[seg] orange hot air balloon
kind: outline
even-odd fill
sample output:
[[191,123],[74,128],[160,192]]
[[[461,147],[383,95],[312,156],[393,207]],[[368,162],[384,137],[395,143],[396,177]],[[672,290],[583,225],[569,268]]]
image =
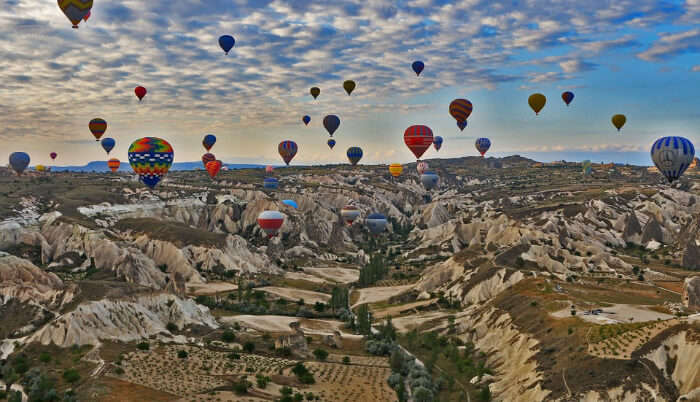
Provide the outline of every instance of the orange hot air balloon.
[[389,165],[389,170],[392,176],[395,177],[399,177],[401,174],[403,170],[403,166],[400,164],[396,163]]
[[107,164],[109,168],[112,172],[116,172],[119,168],[121,163],[120,164],[120,160],[115,158],[112,158],[108,160]]
[[211,178],[213,179],[216,177],[222,166],[222,162],[220,160],[216,160],[214,161],[208,162],[206,165],[206,169],[208,172]]

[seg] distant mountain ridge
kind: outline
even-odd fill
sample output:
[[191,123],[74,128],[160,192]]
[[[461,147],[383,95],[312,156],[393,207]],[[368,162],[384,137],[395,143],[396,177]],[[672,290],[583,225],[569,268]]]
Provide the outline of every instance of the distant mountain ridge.
[[[65,171],[76,172],[109,172],[110,170],[106,161],[93,161],[83,166],[51,166],[51,170],[55,172],[61,172]],[[203,170],[204,168],[201,161],[194,162],[175,162],[170,169],[172,171]],[[265,167],[267,165],[249,164],[230,164],[224,163],[224,166],[230,169],[238,169],[261,168]],[[122,162],[119,171],[126,172],[133,172],[128,162]]]

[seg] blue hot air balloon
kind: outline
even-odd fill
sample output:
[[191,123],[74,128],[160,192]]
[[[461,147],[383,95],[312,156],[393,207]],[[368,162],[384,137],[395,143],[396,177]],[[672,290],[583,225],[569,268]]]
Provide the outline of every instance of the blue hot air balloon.
[[418,77],[424,69],[425,66],[423,62],[421,61],[416,61],[412,63],[412,68]]
[[485,154],[490,148],[491,146],[491,141],[487,138],[478,138],[475,143],[475,146],[478,151],[481,155],[483,158]]
[[443,142],[443,138],[440,136],[435,136],[433,140],[433,144],[437,152],[438,151],[442,148],[441,147]]
[[298,205],[295,201],[291,200],[283,200],[282,202],[283,204],[291,207],[295,209],[298,209]]
[[360,161],[363,155],[363,152],[361,148],[357,147],[350,147],[347,151],[347,156],[351,164],[354,166]]
[[265,178],[263,183],[263,187],[266,189],[277,189],[278,187],[278,179],[274,178]]
[[213,147],[217,140],[216,136],[215,136],[211,134],[207,134],[203,139],[202,143],[205,149],[208,151]]
[[436,174],[432,172],[424,172],[421,176],[420,178],[422,183],[426,190],[430,190],[438,186],[439,180],[439,176]]
[[116,141],[112,138],[105,138],[101,140],[101,145],[105,151],[109,154],[116,144]]
[[10,155],[9,160],[10,165],[13,170],[20,176],[28,166],[30,162],[30,158],[28,154],[24,152],[15,152]]
[[693,144],[687,138],[673,136],[659,138],[652,146],[651,151],[651,157],[654,163],[659,170],[667,179],[671,183],[679,178],[687,169],[692,162],[694,158],[695,153]]
[[462,131],[466,128],[468,124],[466,120],[462,121],[457,121],[457,125],[460,130],[461,131]]
[[338,128],[340,124],[340,120],[338,116],[334,115],[328,115],[323,119],[323,124],[326,129],[331,137],[332,137],[335,132]]
[[329,139],[327,142],[328,145],[330,149],[333,149],[336,144],[336,141],[333,139]]
[[224,35],[219,38],[219,43],[222,49],[225,51],[226,55],[228,55],[229,51],[233,48],[235,44],[235,40],[232,36],[228,35]]
[[388,223],[387,219],[384,215],[377,213],[373,213],[366,218],[365,221],[371,233],[377,235],[381,233],[385,230]]
[[572,93],[573,92],[567,91],[563,93],[562,94],[562,98],[568,107],[569,105],[574,98],[574,94]]
[[306,115],[304,117],[303,115],[302,121],[306,124],[304,125],[308,125],[309,124],[311,120],[310,116]]

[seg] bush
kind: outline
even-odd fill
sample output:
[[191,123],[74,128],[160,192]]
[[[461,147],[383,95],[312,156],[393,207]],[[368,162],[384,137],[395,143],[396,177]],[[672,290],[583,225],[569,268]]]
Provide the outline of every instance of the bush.
[[136,345],[139,350],[146,351],[150,349],[150,346],[148,342],[142,342]]
[[246,394],[248,393],[248,389],[253,385],[250,382],[245,379],[241,379],[241,380],[233,385],[234,392],[239,395]]
[[179,350],[177,354],[178,358],[183,359],[187,358],[188,357],[188,353],[184,350]]
[[46,352],[42,352],[39,357],[39,361],[43,363],[47,363],[51,361],[51,356],[50,354]]
[[316,358],[321,361],[325,361],[327,358],[329,353],[325,350],[320,348],[315,350],[314,351],[313,353]]
[[235,353],[230,353],[228,356],[229,359],[235,360],[239,360],[240,358],[240,354],[233,352]]
[[255,345],[253,342],[247,341],[243,346],[243,350],[247,353],[253,353],[255,349]]
[[292,388],[291,388],[287,386],[283,386],[280,391],[281,395],[286,396],[291,396],[293,392]]
[[487,402],[491,401],[492,398],[490,390],[488,386],[483,386],[477,396],[479,400],[483,402]]
[[351,360],[349,356],[344,356],[342,360],[343,364],[350,364]]
[[269,377],[258,374],[256,377],[257,385],[258,388],[265,389],[270,381],[270,379]]
[[123,368],[122,367],[118,367],[115,369],[115,373],[118,375],[123,375],[125,372]]
[[288,347],[282,347],[284,348],[277,349],[277,354],[283,357],[288,357],[292,355],[292,352],[290,348]]
[[297,363],[292,370],[292,371],[297,377],[299,381],[303,384],[314,384],[315,380],[312,373],[308,371],[308,369],[301,363]]
[[68,369],[63,372],[63,376],[64,380],[72,384],[80,380],[80,375],[76,369]]
[[221,338],[222,341],[227,343],[231,343],[235,341],[236,339],[235,333],[233,331],[229,330],[225,330],[222,335]]
[[177,325],[171,322],[170,322],[166,325],[166,329],[170,332],[174,332],[178,330],[179,329]]

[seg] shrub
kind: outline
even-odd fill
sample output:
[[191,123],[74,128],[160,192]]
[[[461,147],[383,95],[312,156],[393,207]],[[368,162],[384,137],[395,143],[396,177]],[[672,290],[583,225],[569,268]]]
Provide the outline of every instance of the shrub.
[[123,375],[125,372],[123,368],[122,367],[118,367],[115,369],[115,373],[118,375]]
[[183,359],[187,358],[188,357],[188,353],[184,350],[179,350],[177,353],[178,358]]
[[51,361],[51,356],[50,354],[46,352],[42,352],[39,357],[40,362],[45,363],[47,363]]
[[227,329],[227,330],[224,331],[221,337],[221,339],[223,342],[230,343],[234,342],[236,339],[235,333],[232,331]]
[[321,361],[325,361],[327,358],[329,353],[325,350],[320,348],[315,350],[314,351],[313,353],[316,358]]
[[250,382],[245,379],[241,379],[241,380],[233,385],[234,392],[239,395],[243,394],[247,394],[248,390],[252,385]]
[[350,364],[351,361],[349,356],[344,356],[342,360],[343,364]]
[[265,389],[270,381],[270,379],[269,377],[258,374],[256,377],[257,385],[258,388]]
[[255,349],[255,345],[253,342],[247,341],[243,346],[243,350],[247,353],[253,353]]
[[230,353],[228,356],[229,359],[238,360],[240,359],[240,354],[236,353]]
[[76,369],[70,368],[72,369],[68,369],[63,372],[63,376],[64,380],[72,384],[80,380],[80,375]]
[[150,346],[148,342],[142,342],[136,345],[139,350],[146,351],[150,349]]
[[293,391],[290,387],[286,386],[283,386],[280,391],[281,395],[286,396],[291,396],[293,392]]
[[177,325],[171,322],[170,322],[166,325],[166,329],[170,332],[174,332],[178,330],[179,329]]
[[288,347],[282,347],[284,348],[277,349],[277,354],[284,357],[288,357],[292,355],[292,352],[290,348]]

